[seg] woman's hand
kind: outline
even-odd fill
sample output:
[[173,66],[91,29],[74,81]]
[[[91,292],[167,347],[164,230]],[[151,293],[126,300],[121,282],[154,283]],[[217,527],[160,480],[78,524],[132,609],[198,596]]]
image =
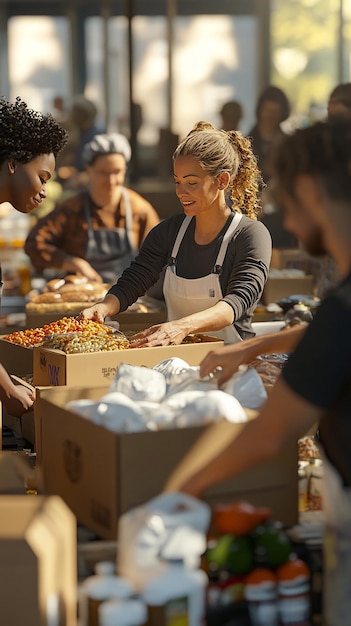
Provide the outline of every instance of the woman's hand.
[[22,385],[13,385],[10,390],[9,395],[2,396],[2,400],[6,410],[9,415],[17,417],[21,417],[21,415],[32,408],[35,400],[35,392]]
[[119,312],[119,301],[116,297],[111,294],[107,294],[103,301],[97,303],[88,308],[81,311],[77,317],[78,320],[88,319],[96,321],[103,323],[106,317],[114,315]]
[[166,323],[154,325],[143,331],[136,334],[130,339],[133,344],[133,347],[151,347],[160,346],[177,345],[181,344],[184,338],[188,333],[176,322],[166,322]]
[[103,282],[102,278],[90,264],[89,262],[84,259],[80,257],[75,257],[71,256],[66,258],[61,268],[69,272],[81,274],[85,276],[90,280],[96,282]]

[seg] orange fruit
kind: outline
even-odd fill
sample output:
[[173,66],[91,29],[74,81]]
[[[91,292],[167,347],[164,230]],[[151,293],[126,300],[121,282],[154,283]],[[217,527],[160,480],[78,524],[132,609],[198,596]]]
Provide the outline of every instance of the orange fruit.
[[271,510],[267,507],[256,507],[247,502],[241,501],[237,501],[227,504],[218,504],[214,506],[213,513],[213,518],[215,526],[220,532],[232,534],[239,536],[249,534],[260,524],[266,520],[271,516]]

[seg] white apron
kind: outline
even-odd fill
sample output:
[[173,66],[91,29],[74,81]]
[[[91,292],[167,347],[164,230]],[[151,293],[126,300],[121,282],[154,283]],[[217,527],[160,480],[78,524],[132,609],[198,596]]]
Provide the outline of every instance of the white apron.
[[[242,217],[240,213],[235,213],[231,223],[224,236],[221,245],[212,273],[206,276],[194,279],[186,279],[176,275],[176,258],[183,238],[192,218],[188,216],[183,220],[173,247],[171,258],[173,263],[166,268],[163,289],[169,321],[175,320],[207,309],[216,304],[223,296],[219,278],[221,269],[230,240]],[[241,341],[241,337],[232,324],[222,329],[210,333],[219,338],[223,339],[225,343],[231,344]]]

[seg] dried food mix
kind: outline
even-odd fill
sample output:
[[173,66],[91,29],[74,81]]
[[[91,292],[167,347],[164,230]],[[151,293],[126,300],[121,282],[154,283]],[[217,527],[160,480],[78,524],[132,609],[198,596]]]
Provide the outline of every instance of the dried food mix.
[[87,353],[103,351],[110,351],[127,349],[129,346],[129,342],[125,336],[121,333],[108,334],[106,333],[93,335],[88,331],[82,331],[78,333],[67,333],[54,335],[45,339],[42,343],[42,347],[52,349],[57,349],[63,351],[67,354]]
[[[24,347],[32,347],[42,345],[45,338],[52,335],[70,333],[74,333],[87,332],[91,337],[97,335],[109,335],[114,333],[114,329],[105,324],[89,320],[78,320],[73,317],[63,317],[62,319],[52,322],[41,327],[14,332],[4,337],[7,341],[18,344]],[[126,342],[128,340],[123,336]]]

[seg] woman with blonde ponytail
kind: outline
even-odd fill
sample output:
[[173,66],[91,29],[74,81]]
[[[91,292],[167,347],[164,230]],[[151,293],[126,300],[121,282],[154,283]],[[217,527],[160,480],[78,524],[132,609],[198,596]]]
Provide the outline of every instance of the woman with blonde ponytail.
[[[183,211],[163,221],[150,232],[140,250],[139,254],[101,302],[81,312],[81,317],[102,321],[107,317],[123,311],[145,293],[158,279],[161,272],[165,271],[163,290],[168,312],[168,321],[149,328],[133,337],[139,346],[179,345],[187,335],[204,332],[220,337],[227,343],[233,343],[254,336],[251,322],[254,309],[261,296],[267,279],[271,255],[271,238],[267,229],[257,218],[261,210],[260,201],[261,175],[249,140],[238,131],[218,130],[208,122],[200,121],[179,144],[173,155],[175,188]],[[231,209],[226,200],[229,194],[231,201]]]

